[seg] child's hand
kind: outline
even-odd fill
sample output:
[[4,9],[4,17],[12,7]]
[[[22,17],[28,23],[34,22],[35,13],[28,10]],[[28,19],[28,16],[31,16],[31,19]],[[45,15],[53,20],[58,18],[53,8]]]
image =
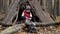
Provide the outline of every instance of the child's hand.
[[31,18],[26,17],[26,19],[32,20],[31,19]]
[[30,18],[29,18],[30,20],[32,19]]
[[28,18],[27,16],[26,19]]

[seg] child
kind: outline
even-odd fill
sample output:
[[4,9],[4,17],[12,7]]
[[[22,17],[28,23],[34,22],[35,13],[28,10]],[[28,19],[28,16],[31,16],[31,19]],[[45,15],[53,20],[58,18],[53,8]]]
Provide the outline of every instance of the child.
[[32,17],[32,14],[30,10],[31,10],[31,7],[28,5],[27,5],[25,10],[23,10],[22,17],[25,24],[26,20],[26,19],[30,19],[31,21]]
[[34,25],[36,24],[31,21],[32,17],[32,14],[30,10],[31,10],[31,7],[28,5],[27,5],[25,10],[23,11],[22,16],[23,20],[25,24],[24,30],[26,28],[28,28],[28,31],[30,31],[32,27],[36,26]]

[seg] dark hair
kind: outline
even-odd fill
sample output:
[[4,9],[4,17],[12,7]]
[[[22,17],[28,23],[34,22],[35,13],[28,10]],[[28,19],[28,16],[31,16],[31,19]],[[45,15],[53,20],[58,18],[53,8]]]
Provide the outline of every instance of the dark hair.
[[26,5],[30,5],[28,0],[27,2],[26,0]]
[[29,1],[26,1],[26,3],[29,3]]

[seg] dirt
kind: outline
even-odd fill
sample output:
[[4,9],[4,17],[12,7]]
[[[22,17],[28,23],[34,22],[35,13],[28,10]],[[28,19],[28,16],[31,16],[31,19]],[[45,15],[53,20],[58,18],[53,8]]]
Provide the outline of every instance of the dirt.
[[[57,25],[55,29],[57,30],[51,29],[53,28],[50,29],[48,26],[48,29],[46,27],[43,27],[39,29],[39,33],[37,34],[60,34],[60,24],[58,27]],[[36,34],[38,33],[33,33],[21,32],[19,30],[17,34],[27,34],[25,33],[30,34]],[[47,30],[49,29],[51,30]]]
[[57,17],[56,18],[56,22],[60,22],[60,16],[59,16]]
[[[19,31],[14,33],[15,34],[60,34],[60,25],[56,25],[58,26],[54,26],[44,27],[38,27],[39,32],[37,33],[31,33],[24,31],[21,32],[19,29]],[[4,30],[0,29],[0,32]],[[0,26],[0,28],[1,28],[1,27]]]

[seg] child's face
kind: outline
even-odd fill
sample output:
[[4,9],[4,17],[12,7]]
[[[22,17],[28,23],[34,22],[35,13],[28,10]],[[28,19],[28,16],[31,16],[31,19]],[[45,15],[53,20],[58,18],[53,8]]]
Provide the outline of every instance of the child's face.
[[30,10],[26,10],[26,12],[30,12]]

